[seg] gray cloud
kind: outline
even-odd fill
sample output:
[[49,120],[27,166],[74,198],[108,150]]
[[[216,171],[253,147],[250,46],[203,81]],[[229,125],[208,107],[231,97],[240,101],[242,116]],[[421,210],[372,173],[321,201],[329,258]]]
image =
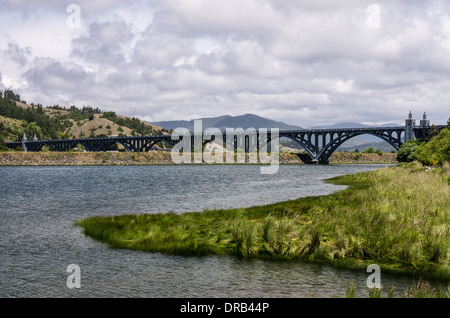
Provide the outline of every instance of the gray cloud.
[[17,44],[13,43],[8,43],[8,45],[5,51],[4,50],[4,54],[6,58],[15,62],[22,66],[23,66],[28,62],[31,57],[31,49],[30,47],[22,48]]
[[108,64],[113,65],[125,63],[125,54],[123,46],[132,41],[134,36],[129,25],[124,22],[111,22],[99,23],[95,22],[90,25],[87,34],[72,40],[72,53],[74,56],[83,58],[86,62],[101,64],[101,65]]
[[[137,114],[144,118],[156,120],[187,119],[204,116],[251,113],[303,126],[326,124],[338,121],[363,121],[367,122],[402,121],[410,109],[419,114],[426,110],[432,120],[444,122],[448,114],[446,102],[450,97],[450,59],[450,4],[445,1],[379,1],[381,28],[372,28],[368,23],[370,1],[311,1],[278,0],[261,2],[255,0],[239,1],[196,0],[185,2],[172,0],[154,1],[150,4],[139,1],[123,4],[113,0],[95,2],[81,1],[83,27],[71,38],[69,61],[49,56],[33,56],[34,61],[30,69],[24,66],[36,48],[26,51],[18,39],[16,47],[11,47],[6,58],[23,65],[23,79],[29,83],[28,94],[38,97],[46,96],[51,104],[52,94],[62,95],[76,102],[87,103],[126,114],[129,107],[135,107]],[[20,1],[6,1],[7,10],[17,10],[26,4]],[[53,1],[40,1],[54,12],[60,7]]]
[[[82,66],[72,63],[62,63],[51,58],[36,58],[33,62],[33,67],[28,70],[24,73],[24,77],[29,83],[32,90],[52,96],[54,95],[77,96],[77,98],[83,98],[89,90],[93,82],[93,76],[87,73]],[[56,104],[58,101],[54,101]]]

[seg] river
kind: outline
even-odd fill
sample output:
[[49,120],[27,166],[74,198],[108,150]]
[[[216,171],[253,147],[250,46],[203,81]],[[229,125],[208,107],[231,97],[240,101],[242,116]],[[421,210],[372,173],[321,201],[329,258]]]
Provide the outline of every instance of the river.
[[[325,183],[321,180],[335,176],[379,168],[383,165],[282,165],[275,175],[261,175],[259,165],[197,165],[193,166],[97,166],[75,167],[0,167],[0,258],[0,297],[176,297],[180,298],[215,297],[272,297],[276,298],[311,297],[345,297],[346,288],[351,281],[356,285],[357,296],[368,297],[366,282],[368,274],[335,269],[325,265],[259,260],[245,260],[227,256],[191,257],[172,256],[145,252],[112,249],[85,236],[81,228],[74,225],[75,221],[89,216],[146,213],[199,211],[216,208],[245,207],[282,201],[307,196],[328,194],[344,187]],[[69,274],[66,267],[75,263],[80,267],[81,288],[69,289],[66,284]],[[382,275],[382,285],[392,285],[398,293],[411,285],[413,280]]]

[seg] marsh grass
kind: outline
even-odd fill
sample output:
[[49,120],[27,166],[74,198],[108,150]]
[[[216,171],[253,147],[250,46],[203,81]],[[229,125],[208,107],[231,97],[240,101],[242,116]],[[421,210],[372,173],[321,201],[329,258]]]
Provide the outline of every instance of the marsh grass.
[[406,298],[450,298],[450,285],[446,293],[439,288],[432,287],[429,282],[419,279],[417,283],[412,286],[405,291],[403,296]]
[[326,181],[336,184],[348,185],[348,189],[326,196],[310,197],[273,204],[242,209],[211,210],[178,214],[173,213],[93,217],[78,221],[85,234],[114,248],[130,249],[189,256],[218,255],[225,254],[248,258],[263,258],[319,262],[350,269],[364,269],[370,264],[378,264],[382,271],[450,282],[449,252],[450,238],[449,218],[450,214],[450,188],[445,180],[436,174],[417,167],[390,167],[378,170],[333,178]]
[[355,298],[355,290],[356,290],[354,282],[352,282],[347,285],[346,294],[346,298]]
[[[446,291],[439,287],[434,287],[428,282],[420,278],[418,281],[400,293],[398,297],[409,298],[450,298],[450,285]],[[394,288],[390,285],[385,288],[382,287],[378,288],[368,288],[368,298],[395,298]],[[356,288],[354,282],[349,282],[347,285],[345,298],[356,298]]]

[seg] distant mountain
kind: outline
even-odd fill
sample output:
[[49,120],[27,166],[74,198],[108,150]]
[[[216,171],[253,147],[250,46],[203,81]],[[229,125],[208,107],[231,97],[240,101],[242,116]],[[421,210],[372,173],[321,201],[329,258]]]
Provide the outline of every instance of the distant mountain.
[[[354,128],[358,128],[381,127],[385,127],[400,126],[395,123],[387,123],[382,125],[376,126],[367,125],[358,123],[350,122],[342,122],[331,125],[310,127],[313,129],[323,129]],[[380,142],[380,138],[372,135],[365,134],[360,136],[351,138],[348,142],[344,143],[348,147],[357,146],[366,143]],[[342,145],[338,150],[340,151],[342,149]],[[387,145],[390,144],[381,141]]]
[[382,125],[376,126],[372,125],[368,125],[352,122],[341,122],[334,124],[330,125],[318,126],[311,127],[311,129],[325,129],[330,128],[328,129],[341,128],[359,128],[378,127],[386,127],[399,126],[399,124],[393,123],[387,123]]
[[[227,115],[213,118],[200,118],[202,121],[202,125],[203,129],[212,128],[212,127],[221,129],[228,128],[241,128],[245,129],[249,128],[253,128],[257,129],[262,128],[278,128],[281,130],[298,129],[302,129],[302,127],[292,125],[258,116],[253,114],[247,114],[239,116],[231,116]],[[151,122],[150,124],[158,126],[166,129],[187,128],[193,131],[194,120],[187,121],[181,120],[183,121],[169,121]]]
[[[188,121],[186,120],[178,120],[174,121],[161,121],[157,122],[158,124],[156,125],[156,122],[149,122],[150,124],[155,125],[169,130],[172,129],[181,128],[185,128],[192,129],[193,127],[193,120]],[[232,116],[226,115],[225,116],[221,116],[212,118],[201,118],[203,128],[208,127],[217,127],[216,124],[217,123],[231,117]]]
[[[365,143],[357,145],[353,144],[354,145],[349,145],[347,141],[337,149],[338,152],[342,152],[346,151],[355,152],[355,150],[358,150],[358,152],[363,152],[369,148],[373,148],[375,150],[380,149],[382,152],[389,153],[393,151],[396,151],[395,148],[386,142],[379,139],[380,141],[368,143]],[[353,139],[358,138],[356,137],[349,140],[349,141]]]

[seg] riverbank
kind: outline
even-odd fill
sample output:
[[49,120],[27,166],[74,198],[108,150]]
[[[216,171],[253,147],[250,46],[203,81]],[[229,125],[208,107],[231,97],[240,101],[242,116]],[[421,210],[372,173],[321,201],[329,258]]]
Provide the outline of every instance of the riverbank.
[[[115,152],[94,152],[90,153],[78,152],[0,152],[0,166],[69,166],[102,165],[169,165],[174,164],[172,160],[170,152],[158,151],[152,151],[145,153]],[[396,153],[385,153],[381,155],[375,154],[337,153],[333,153],[330,159],[331,164],[396,164]],[[280,153],[279,160],[280,164],[304,164],[296,154],[286,153]]]
[[341,268],[364,270],[370,264],[378,264],[383,272],[406,275],[445,282],[450,282],[450,233],[449,229],[450,187],[442,177],[435,173],[419,167],[396,166],[363,173],[337,177],[327,181],[335,184],[348,185],[347,189],[326,196],[310,197],[251,208],[216,210],[178,214],[171,213],[94,217],[81,220],[75,223],[83,228],[85,234],[114,248],[137,250],[189,256],[214,255],[233,255],[239,257],[305,261],[329,264]]

